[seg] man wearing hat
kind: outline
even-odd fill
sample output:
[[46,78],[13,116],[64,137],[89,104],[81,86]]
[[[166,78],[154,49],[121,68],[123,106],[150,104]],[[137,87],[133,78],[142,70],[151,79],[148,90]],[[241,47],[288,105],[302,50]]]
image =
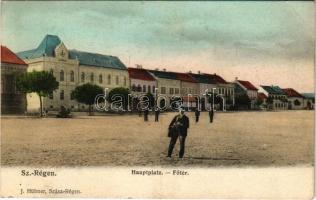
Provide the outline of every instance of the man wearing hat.
[[168,138],[169,137],[171,138],[170,141],[168,152],[168,156],[166,157],[171,157],[173,149],[176,143],[178,138],[179,138],[180,144],[179,158],[183,158],[185,147],[185,141],[187,134],[187,130],[189,127],[189,118],[184,114],[184,110],[183,109],[179,109],[179,114],[176,115],[171,122],[169,126]]

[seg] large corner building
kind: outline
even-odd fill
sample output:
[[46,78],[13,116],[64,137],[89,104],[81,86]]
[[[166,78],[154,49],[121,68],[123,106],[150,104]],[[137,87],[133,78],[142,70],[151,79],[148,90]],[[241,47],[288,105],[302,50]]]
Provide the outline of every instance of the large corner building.
[[[85,111],[89,108],[84,104],[80,104],[74,100],[71,94],[75,87],[81,84],[90,82],[98,85],[105,89],[108,88],[108,91],[116,87],[124,87],[129,88],[128,70],[118,57],[74,50],[69,50],[57,35],[46,35],[37,48],[21,52],[17,55],[25,61],[28,65],[28,71],[48,71],[53,73],[59,83],[59,88],[52,94],[50,96],[43,99],[43,110],[59,110],[61,106],[79,111]],[[28,112],[38,112],[40,108],[39,97],[35,94],[27,94],[27,108]]]

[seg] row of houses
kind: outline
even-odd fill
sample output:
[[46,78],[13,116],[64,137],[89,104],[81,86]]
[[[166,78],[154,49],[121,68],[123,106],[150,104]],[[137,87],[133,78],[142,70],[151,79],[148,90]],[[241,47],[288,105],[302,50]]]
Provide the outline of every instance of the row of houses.
[[[15,80],[16,74],[34,71],[49,71],[54,75],[59,83],[59,88],[53,94],[43,99],[43,108],[46,110],[59,110],[61,106],[74,110],[80,111],[84,111],[88,109],[87,105],[78,103],[71,95],[76,86],[89,82],[100,86],[108,92],[112,89],[118,87],[124,87],[129,89],[134,94],[142,94],[149,93],[163,95],[167,98],[161,100],[160,104],[170,105],[173,96],[183,97],[184,105],[197,105],[197,97],[201,97],[202,105],[207,106],[212,102],[208,99],[204,98],[206,92],[222,98],[224,100],[216,103],[217,108],[230,108],[234,107],[236,98],[243,95],[247,95],[251,101],[250,108],[255,108],[259,99],[270,105],[272,109],[293,109],[304,108],[304,101],[302,96],[293,98],[298,94],[294,89],[279,89],[275,86],[260,86],[261,91],[248,81],[236,80],[232,82],[227,81],[217,74],[197,73],[188,72],[184,73],[155,69],[156,70],[145,69],[139,65],[134,68],[127,68],[118,57],[69,49],[65,45],[57,35],[47,35],[36,48],[15,54],[6,47],[1,47],[1,72],[2,88],[1,92],[3,113],[18,112],[25,110],[29,112],[35,112],[39,111],[39,100],[36,94],[29,94],[25,95],[16,90],[15,85]],[[301,102],[299,107],[297,101]]]

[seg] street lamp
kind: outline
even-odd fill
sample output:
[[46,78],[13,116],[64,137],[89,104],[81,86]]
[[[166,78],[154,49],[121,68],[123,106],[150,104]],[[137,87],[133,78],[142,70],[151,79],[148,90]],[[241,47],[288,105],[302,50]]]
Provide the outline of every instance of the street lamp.
[[158,102],[157,103],[158,98],[157,100],[158,96],[158,89],[156,86],[155,91],[155,110],[157,110],[157,106]]
[[213,99],[212,106],[213,112],[214,110],[214,98],[215,94],[214,96],[215,92],[215,90],[218,88],[212,88],[212,95]]

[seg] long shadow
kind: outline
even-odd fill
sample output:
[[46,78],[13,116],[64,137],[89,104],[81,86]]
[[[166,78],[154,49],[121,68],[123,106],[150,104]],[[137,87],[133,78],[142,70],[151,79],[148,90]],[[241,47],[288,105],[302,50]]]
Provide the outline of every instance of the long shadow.
[[187,157],[190,159],[205,160],[240,160],[242,159],[234,158],[219,158],[205,157]]

